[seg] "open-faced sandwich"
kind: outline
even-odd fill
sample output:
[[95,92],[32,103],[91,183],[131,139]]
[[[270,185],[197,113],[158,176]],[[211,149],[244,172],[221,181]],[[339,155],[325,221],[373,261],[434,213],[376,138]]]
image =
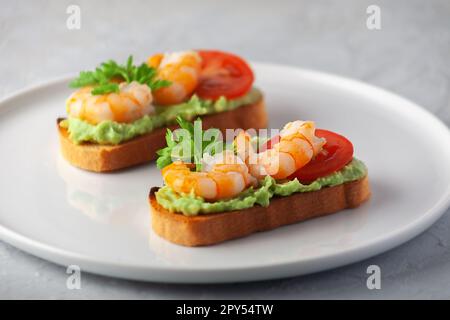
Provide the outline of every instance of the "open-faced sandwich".
[[363,162],[353,157],[353,144],[344,137],[331,131],[316,129],[312,121],[296,121],[288,123],[276,136],[266,141],[259,135],[252,136],[246,131],[240,131],[229,145],[220,141],[220,132],[212,129],[202,132],[200,119],[191,124],[179,119],[183,132],[176,135],[169,131],[166,138],[168,146],[159,152],[157,164],[162,170],[162,175],[165,185],[160,188],[151,188],[149,196],[153,231],[171,242],[187,246],[209,245],[313,218],[333,213],[343,209],[356,207],[371,197],[367,169]]
[[153,55],[142,65],[134,65],[131,56],[123,66],[113,61],[105,62],[93,71],[83,71],[70,85],[77,90],[67,99],[66,106],[68,117],[57,121],[62,154],[71,164],[87,170],[100,172],[116,170],[156,159],[156,151],[164,147],[166,128],[175,128],[175,120],[178,116],[189,120],[201,116],[205,128],[215,127],[224,130],[228,128],[266,128],[267,120],[262,93],[258,89],[253,87],[254,75],[247,63],[239,57],[228,53],[217,51],[198,50]]

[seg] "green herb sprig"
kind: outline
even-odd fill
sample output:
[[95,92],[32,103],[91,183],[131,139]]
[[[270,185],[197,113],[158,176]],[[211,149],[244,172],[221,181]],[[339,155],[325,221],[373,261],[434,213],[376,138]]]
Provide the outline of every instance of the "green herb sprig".
[[154,91],[160,88],[169,86],[172,82],[165,80],[156,79],[156,68],[149,67],[145,62],[138,66],[133,64],[133,57],[130,55],[125,65],[120,65],[112,59],[103,63],[93,71],[82,71],[77,78],[72,81],[69,85],[72,88],[78,88],[88,86],[93,86],[92,95],[99,95],[115,92],[119,92],[119,84],[115,81],[120,80],[129,83],[133,81],[136,81],[142,84],[147,84],[152,91]]
[[158,168],[161,169],[172,163],[174,158],[189,163],[194,163],[196,171],[201,171],[202,167],[202,158],[205,153],[213,155],[218,151],[222,151],[228,146],[223,141],[221,133],[219,129],[214,129],[202,130],[202,122],[199,118],[192,123],[179,116],[176,120],[181,129],[185,130],[180,134],[175,135],[173,131],[167,128],[166,137],[166,147],[157,151],[158,158],[156,163]]

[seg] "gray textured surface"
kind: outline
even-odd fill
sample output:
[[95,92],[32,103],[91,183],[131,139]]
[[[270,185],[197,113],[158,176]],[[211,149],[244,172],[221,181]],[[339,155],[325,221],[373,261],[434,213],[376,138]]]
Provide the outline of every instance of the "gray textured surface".
[[[124,59],[131,52],[138,59],[143,59],[151,52],[188,48],[221,48],[238,53],[253,60],[287,64],[316,69],[356,78],[382,87],[402,95],[424,106],[450,125],[450,4],[448,0],[434,1],[263,1],[249,1],[244,3],[200,1],[101,1],[15,1],[0,0],[0,58],[1,64],[0,97],[26,86],[68,73],[90,68],[106,58]],[[326,272],[292,279],[233,285],[170,285],[133,282],[83,274],[81,290],[67,290],[65,269],[22,252],[0,241],[0,298],[200,298],[376,298],[450,298],[450,210],[442,218],[423,234],[398,248],[363,262]],[[67,4],[79,4],[82,11],[82,30],[70,31],[65,27]],[[370,32],[366,27],[366,8],[370,3],[381,6],[382,30]],[[366,287],[366,267],[371,264],[378,264],[382,270],[382,289],[369,291]]]

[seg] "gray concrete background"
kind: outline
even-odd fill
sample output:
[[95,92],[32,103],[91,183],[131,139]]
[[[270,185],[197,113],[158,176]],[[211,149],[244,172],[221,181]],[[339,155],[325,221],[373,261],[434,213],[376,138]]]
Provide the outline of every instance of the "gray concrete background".
[[[87,69],[108,58],[123,60],[132,52],[139,61],[152,52],[191,48],[219,48],[238,53],[252,60],[287,64],[330,72],[362,80],[400,94],[422,105],[450,125],[450,4],[448,0],[418,1],[205,1],[20,1],[0,0],[0,98],[24,87],[72,72]],[[0,241],[0,298],[117,298],[178,299],[237,298],[255,299],[364,298],[450,298],[450,210],[426,232],[400,247],[366,261],[319,274],[281,280],[242,284],[218,285],[177,285],[142,283],[83,274],[81,290],[67,290],[65,269],[22,252]],[[366,287],[366,267],[371,264],[378,264],[382,270],[382,289],[369,291]],[[66,28],[66,9],[69,4],[78,4],[81,9],[81,30],[71,31]],[[381,7],[381,30],[369,31],[366,27],[366,9],[371,3]]]

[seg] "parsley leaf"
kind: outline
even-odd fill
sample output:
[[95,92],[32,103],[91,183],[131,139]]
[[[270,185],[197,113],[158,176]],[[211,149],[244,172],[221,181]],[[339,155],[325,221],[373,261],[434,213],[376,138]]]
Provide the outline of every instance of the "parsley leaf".
[[107,84],[102,84],[95,87],[91,92],[94,95],[100,95],[113,92],[119,93],[119,85],[116,83],[105,83]]
[[130,55],[124,65],[120,65],[112,59],[103,63],[93,71],[84,71],[80,72],[79,76],[68,85],[73,88],[78,88],[88,86],[93,86],[92,95],[99,95],[114,92],[119,92],[118,82],[124,81],[128,83],[136,81],[142,84],[146,84],[153,91],[170,85],[171,81],[156,79],[157,72],[155,68],[149,67],[145,62],[138,66],[133,64],[133,57]]
[[[176,120],[181,129],[185,129],[180,134],[175,136],[171,130],[167,128],[166,139],[166,147],[157,151],[158,158],[156,162],[158,168],[161,169],[170,164],[175,160],[180,160],[184,162],[193,163],[196,165],[196,171],[201,171],[202,167],[202,158],[205,153],[213,155],[218,151],[223,151],[227,146],[222,139],[222,135],[219,129],[214,129],[202,130],[202,122],[199,118],[192,123],[179,116]],[[189,154],[183,154],[186,150]]]

